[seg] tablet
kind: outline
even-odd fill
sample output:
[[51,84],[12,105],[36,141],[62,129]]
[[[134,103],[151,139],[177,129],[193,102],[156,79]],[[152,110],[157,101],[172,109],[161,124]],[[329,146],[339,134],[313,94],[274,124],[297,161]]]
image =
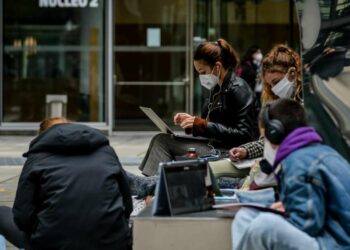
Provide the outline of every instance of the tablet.
[[160,165],[160,179],[156,187],[155,198],[153,205],[153,215],[174,215],[199,211],[207,210],[211,209],[214,202],[214,190],[213,179],[206,161],[202,159],[192,160],[172,162],[162,163]]

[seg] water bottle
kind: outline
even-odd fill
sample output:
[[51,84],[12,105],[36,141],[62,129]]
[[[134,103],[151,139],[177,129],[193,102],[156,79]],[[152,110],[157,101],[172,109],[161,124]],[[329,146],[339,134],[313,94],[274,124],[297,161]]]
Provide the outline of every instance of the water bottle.
[[188,150],[186,154],[186,158],[191,159],[197,159],[198,157],[198,155],[196,151],[196,148],[188,148]]

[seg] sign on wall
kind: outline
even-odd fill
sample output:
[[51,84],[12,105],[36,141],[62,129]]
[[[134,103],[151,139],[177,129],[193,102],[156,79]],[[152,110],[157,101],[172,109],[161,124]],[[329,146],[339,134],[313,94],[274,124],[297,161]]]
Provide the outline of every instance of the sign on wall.
[[161,43],[161,32],[160,28],[147,28],[147,46],[150,47],[160,47]]
[[98,8],[99,6],[99,0],[39,0],[39,7],[44,8]]

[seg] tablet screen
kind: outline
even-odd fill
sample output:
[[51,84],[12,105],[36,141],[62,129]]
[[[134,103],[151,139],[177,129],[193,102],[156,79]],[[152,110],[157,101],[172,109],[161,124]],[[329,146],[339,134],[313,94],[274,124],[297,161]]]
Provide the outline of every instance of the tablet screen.
[[178,214],[206,210],[211,208],[214,203],[213,192],[213,188],[211,179],[206,161],[200,160],[193,160],[191,161],[171,162],[164,166],[164,176],[169,204],[171,214]]

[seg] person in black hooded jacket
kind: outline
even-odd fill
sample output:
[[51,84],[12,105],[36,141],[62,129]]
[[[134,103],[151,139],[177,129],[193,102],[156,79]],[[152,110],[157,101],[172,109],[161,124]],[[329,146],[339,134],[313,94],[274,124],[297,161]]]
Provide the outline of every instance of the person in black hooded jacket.
[[0,207],[0,233],[15,245],[22,248],[40,250],[54,250],[59,249],[76,250],[80,249],[103,250],[119,250],[130,249],[131,241],[128,221],[132,208],[131,195],[126,175],[115,152],[109,144],[108,140],[100,131],[84,125],[69,123],[63,118],[54,118],[41,124],[41,130],[50,123],[55,124],[38,135],[31,143],[28,152],[23,155],[28,158],[24,166],[20,177],[13,209],[6,207]]

